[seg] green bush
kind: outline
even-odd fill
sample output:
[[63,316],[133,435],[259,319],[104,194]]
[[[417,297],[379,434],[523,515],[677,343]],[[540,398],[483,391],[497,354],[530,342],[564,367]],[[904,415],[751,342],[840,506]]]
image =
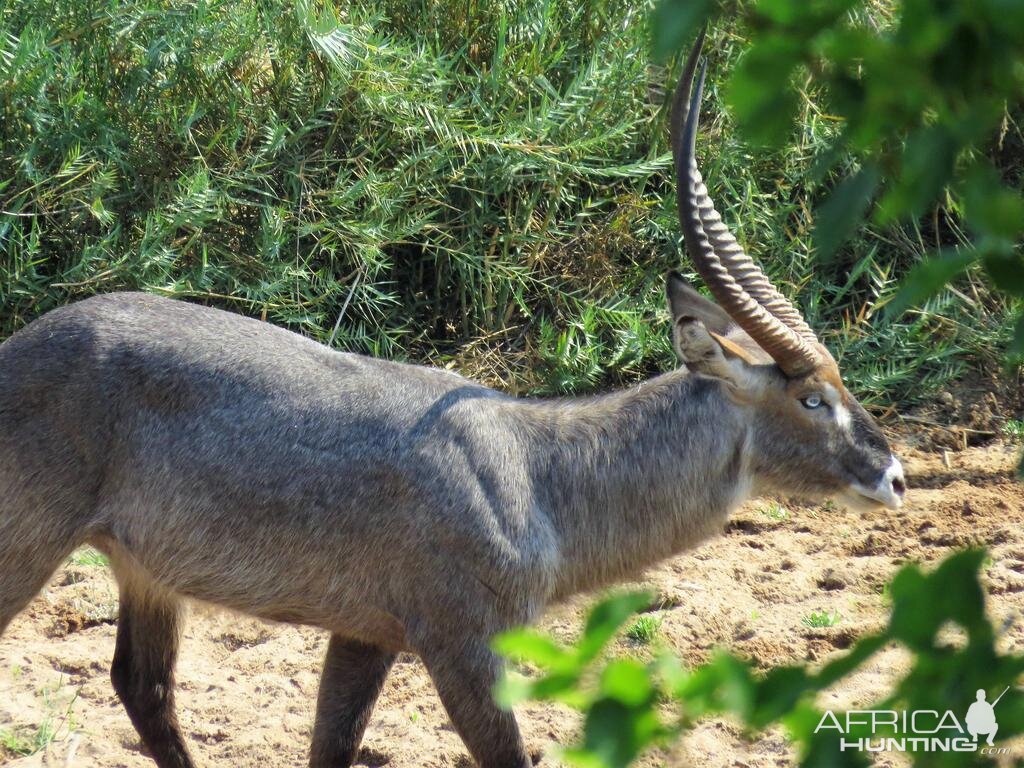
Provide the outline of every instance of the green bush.
[[[246,312],[353,351],[453,365],[516,392],[580,392],[636,379],[672,364],[662,308],[662,274],[681,263],[667,150],[665,94],[677,70],[650,60],[648,8],[621,0],[531,0],[494,4],[357,0],[340,11],[311,3],[10,0],[0,11],[0,336],[54,307],[95,292],[139,288]],[[866,227],[826,266],[812,257],[813,210],[827,190],[807,172],[812,160],[837,129],[810,93],[798,103],[799,134],[783,149],[756,154],[740,143],[712,86],[701,150],[710,185],[728,220],[840,356],[854,389],[871,402],[908,402],[928,396],[966,368],[994,357],[1009,336],[1007,308],[968,271],[956,290],[940,292],[909,316],[885,319],[878,312],[936,237],[957,238],[957,216],[944,206],[917,222]],[[728,23],[710,41],[712,82],[724,82],[746,45]],[[1016,133],[1006,161],[1020,162]],[[886,10],[869,12],[885,24]]]

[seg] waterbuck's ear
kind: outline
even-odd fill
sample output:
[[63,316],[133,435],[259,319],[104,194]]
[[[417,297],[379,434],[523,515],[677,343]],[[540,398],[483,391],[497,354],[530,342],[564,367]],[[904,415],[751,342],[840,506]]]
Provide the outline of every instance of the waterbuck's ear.
[[681,360],[693,368],[693,364],[680,349],[680,323],[699,322],[726,358],[739,360],[749,365],[771,364],[772,360],[751,337],[742,330],[722,308],[693,289],[678,272],[673,271],[668,274],[666,287],[669,306],[673,322],[673,331],[676,350]]
[[682,362],[693,371],[728,381],[739,386],[745,379],[745,367],[752,363],[742,348],[730,342],[726,334],[734,324],[724,311],[688,286],[678,274],[672,272],[668,278],[667,290],[673,323],[673,342],[676,353]]
[[668,274],[666,288],[670,311],[674,321],[684,317],[700,320],[709,332],[725,337],[736,325],[723,309],[691,287],[678,272],[673,271]]

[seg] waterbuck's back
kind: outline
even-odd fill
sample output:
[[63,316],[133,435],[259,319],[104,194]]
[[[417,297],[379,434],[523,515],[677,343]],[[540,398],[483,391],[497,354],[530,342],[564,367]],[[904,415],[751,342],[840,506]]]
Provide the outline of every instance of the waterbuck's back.
[[462,569],[483,572],[508,558],[509,541],[529,528],[522,456],[514,428],[502,418],[506,397],[447,372],[339,353],[274,326],[217,310],[141,294],[123,293],[94,298],[51,313],[0,345],[0,449],[5,466],[19,466],[3,480],[32,477],[54,487],[44,509],[23,511],[88,526],[90,539],[110,551],[123,570],[138,569],[155,582],[177,592],[269,618],[317,624],[388,645],[402,646],[402,629],[395,617],[418,613],[415,601],[429,602],[465,578]]

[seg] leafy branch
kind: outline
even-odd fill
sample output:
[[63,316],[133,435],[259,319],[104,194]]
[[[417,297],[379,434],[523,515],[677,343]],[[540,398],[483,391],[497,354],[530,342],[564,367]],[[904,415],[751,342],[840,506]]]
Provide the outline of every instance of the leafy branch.
[[[813,173],[820,180],[838,177],[827,200],[817,208],[814,238],[820,259],[830,260],[869,217],[875,227],[920,219],[937,203],[966,224],[970,236],[963,242],[943,242],[938,231],[931,255],[903,278],[901,291],[889,300],[888,312],[892,317],[924,302],[977,262],[995,288],[1019,299],[1024,296],[1024,258],[1020,246],[1024,225],[1024,206],[1019,168],[1008,173],[997,161],[1007,134],[1021,113],[1024,84],[1024,4],[994,0],[966,3],[926,0],[871,2],[864,0],[756,0],[749,2],[661,0],[655,12],[654,47],[662,57],[685,47],[699,26],[739,17],[749,44],[726,85],[726,100],[744,136],[755,144],[780,148],[793,132],[802,101],[815,97],[817,113],[841,126],[818,150]],[[1024,361],[1024,313],[1018,312],[1015,334],[1006,352],[1012,361]]]
[[[650,604],[651,594],[625,593],[604,599],[591,611],[579,641],[566,647],[534,629],[518,629],[495,638],[494,648],[511,660],[537,669],[531,677],[510,673],[496,686],[495,697],[506,708],[527,700],[560,701],[584,712],[583,741],[560,754],[566,762],[587,768],[625,768],[650,747],[680,738],[697,720],[710,715],[731,715],[754,733],[775,724],[783,725],[800,753],[800,764],[806,768],[868,765],[862,751],[840,749],[840,741],[903,736],[892,724],[874,728],[853,724],[841,732],[831,725],[845,720],[840,712],[829,719],[815,704],[815,695],[842,682],[883,649],[897,643],[913,654],[910,669],[872,710],[929,710],[965,712],[977,689],[998,690],[1015,685],[1024,673],[1024,655],[999,653],[996,634],[986,614],[979,573],[986,556],[983,550],[968,550],[953,554],[928,574],[911,564],[901,569],[891,582],[892,610],[885,630],[860,638],[851,649],[816,670],[797,665],[776,667],[760,675],[743,659],[721,650],[709,663],[687,670],[674,654],[663,650],[647,663],[634,658],[615,658],[601,666],[610,641],[635,612]],[[999,739],[1024,732],[1024,697],[1014,691],[999,703]],[[977,752],[928,752],[913,752],[915,765],[978,765]],[[962,629],[966,641],[947,643],[939,635],[952,624]]]

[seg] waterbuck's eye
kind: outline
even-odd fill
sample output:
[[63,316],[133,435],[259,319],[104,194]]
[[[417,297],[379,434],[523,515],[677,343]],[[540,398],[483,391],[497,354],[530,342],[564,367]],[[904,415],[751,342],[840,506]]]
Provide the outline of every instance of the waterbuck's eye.
[[800,399],[802,404],[809,409],[815,409],[820,407],[823,403],[821,395],[817,394],[812,394]]

